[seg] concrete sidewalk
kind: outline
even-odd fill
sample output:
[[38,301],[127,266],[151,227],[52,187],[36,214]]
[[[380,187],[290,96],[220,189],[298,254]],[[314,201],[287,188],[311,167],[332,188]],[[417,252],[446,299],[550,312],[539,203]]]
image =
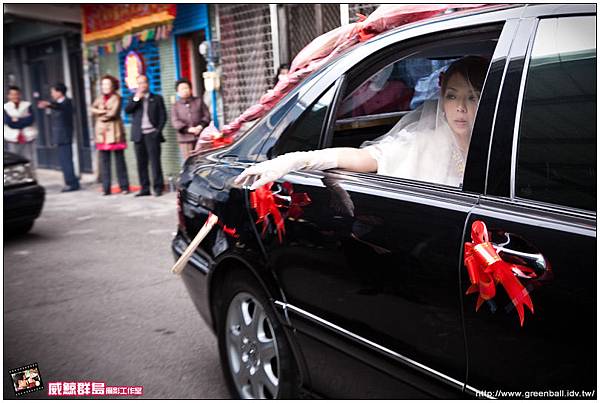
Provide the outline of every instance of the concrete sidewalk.
[[[38,182],[49,192],[59,191],[65,186],[62,172],[59,170],[46,169],[36,168],[36,175]],[[83,190],[96,190],[100,191],[101,184],[96,181],[96,175],[92,174],[82,173],[80,179],[80,184]]]
[[[94,175],[83,175],[81,191],[60,193],[64,184],[61,171],[39,169],[37,178],[47,191],[44,207],[32,230],[23,236],[4,239],[4,371],[37,362],[46,388],[22,397],[42,399],[48,398],[48,382],[81,381],[104,382],[108,385],[143,386],[143,399],[221,399],[229,397],[221,371],[216,338],[199,315],[180,277],[169,272],[174,260],[170,246],[178,222],[174,191],[159,197],[137,197],[119,194],[104,197]],[[15,395],[9,377],[5,376],[4,399],[14,399]]]
[[[44,169],[38,168],[36,171],[36,176],[38,181],[49,193],[58,192],[65,186],[63,175],[60,170]],[[94,191],[102,194],[102,188],[101,183],[97,181],[97,174],[82,173],[80,177],[80,183],[82,190]],[[115,179],[113,176],[112,187],[112,193],[118,193],[119,189]],[[131,192],[135,193],[139,191],[140,187],[131,185],[130,188]],[[169,194],[167,178],[165,178],[165,182],[166,186],[163,195]]]

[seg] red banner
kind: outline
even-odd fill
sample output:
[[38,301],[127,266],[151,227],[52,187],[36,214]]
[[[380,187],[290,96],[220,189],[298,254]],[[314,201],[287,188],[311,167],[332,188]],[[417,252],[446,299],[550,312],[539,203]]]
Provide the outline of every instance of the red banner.
[[176,4],[89,4],[82,5],[83,19],[83,29],[84,41],[87,42],[115,37],[122,35],[132,30],[141,28],[152,25],[164,24],[173,20],[176,15]]

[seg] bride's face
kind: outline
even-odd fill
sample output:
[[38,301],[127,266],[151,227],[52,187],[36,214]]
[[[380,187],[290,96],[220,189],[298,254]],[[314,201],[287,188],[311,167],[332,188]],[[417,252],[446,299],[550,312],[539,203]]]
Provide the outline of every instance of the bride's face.
[[453,74],[448,80],[443,98],[443,109],[448,123],[453,132],[460,136],[466,136],[470,135],[477,109],[480,94],[476,89],[472,87],[464,77],[460,74]]

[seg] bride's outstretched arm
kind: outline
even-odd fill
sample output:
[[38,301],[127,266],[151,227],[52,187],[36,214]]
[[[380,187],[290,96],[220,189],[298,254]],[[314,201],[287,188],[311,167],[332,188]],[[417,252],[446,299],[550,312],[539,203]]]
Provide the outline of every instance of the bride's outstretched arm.
[[267,183],[278,179],[290,172],[296,170],[323,170],[335,168],[339,168],[357,172],[377,172],[377,162],[366,149],[362,149],[346,147],[339,147],[320,150],[295,152],[284,154],[273,159],[259,163],[245,170],[235,179],[234,183],[239,185],[245,183],[254,176],[256,180],[252,184],[251,189],[255,189]]
[[366,173],[371,172],[377,172],[378,168],[378,163],[366,149],[353,148],[347,147],[334,148],[338,151],[338,164],[337,168],[343,169],[356,172],[362,172]]

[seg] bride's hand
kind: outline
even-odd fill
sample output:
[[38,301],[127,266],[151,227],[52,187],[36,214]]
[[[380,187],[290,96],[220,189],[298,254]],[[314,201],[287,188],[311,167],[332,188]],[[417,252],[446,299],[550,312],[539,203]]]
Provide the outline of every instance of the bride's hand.
[[288,173],[294,170],[293,164],[282,158],[275,158],[275,159],[262,162],[246,169],[234,179],[234,184],[239,185],[244,185],[253,179],[255,180],[250,187],[250,190],[254,190],[270,182],[272,182],[284,176]]
[[254,190],[268,183],[278,179],[293,171],[305,169],[320,170],[327,170],[338,166],[338,157],[339,149],[333,148],[320,150],[291,152],[279,156],[271,160],[265,161],[248,168],[241,173],[233,182],[237,185],[241,184],[245,185],[250,178],[255,177],[256,181],[251,185],[250,190]]

